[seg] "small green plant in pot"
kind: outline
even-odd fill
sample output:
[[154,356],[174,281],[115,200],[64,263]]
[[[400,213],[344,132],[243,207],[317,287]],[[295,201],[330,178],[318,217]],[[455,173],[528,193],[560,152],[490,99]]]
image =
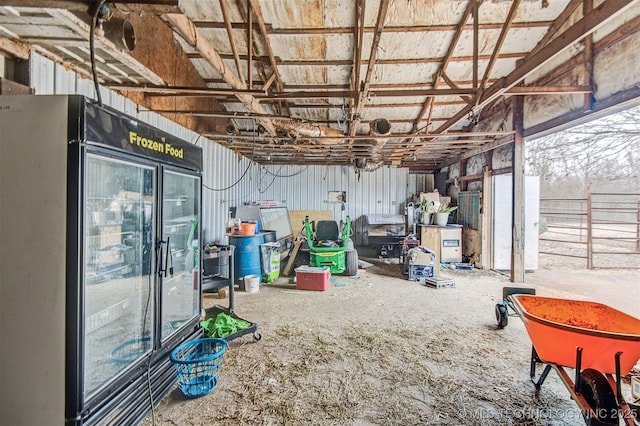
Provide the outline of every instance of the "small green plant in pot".
[[457,209],[457,206],[452,206],[441,204],[435,212],[434,217],[434,224],[440,226],[446,226],[448,222],[449,214]]
[[431,219],[433,215],[437,210],[436,202],[430,200],[424,199],[417,205],[419,209],[420,213],[420,223],[425,224],[431,224]]

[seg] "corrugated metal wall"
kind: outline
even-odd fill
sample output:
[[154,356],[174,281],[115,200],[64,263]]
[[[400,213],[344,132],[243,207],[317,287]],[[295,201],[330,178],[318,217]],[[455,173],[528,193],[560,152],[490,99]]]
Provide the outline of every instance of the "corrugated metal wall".
[[[363,214],[403,214],[405,204],[415,194],[422,191],[425,183],[421,176],[409,175],[409,170],[392,167],[384,167],[372,172],[362,172],[359,178],[352,167],[336,166],[258,165],[207,139],[156,114],[138,110],[135,104],[117,93],[101,88],[102,102],[185,140],[195,143],[203,148],[204,160],[203,187],[203,241],[225,244],[224,228],[228,215],[229,208],[259,200],[277,200],[292,210],[332,210],[337,220],[345,220],[347,213],[354,222],[355,242],[361,244],[363,231]],[[95,99],[94,86],[92,80],[84,79],[43,57],[33,53],[30,66],[31,84],[38,94],[81,94]],[[329,191],[346,191],[347,200],[342,211],[342,204],[327,202]]]

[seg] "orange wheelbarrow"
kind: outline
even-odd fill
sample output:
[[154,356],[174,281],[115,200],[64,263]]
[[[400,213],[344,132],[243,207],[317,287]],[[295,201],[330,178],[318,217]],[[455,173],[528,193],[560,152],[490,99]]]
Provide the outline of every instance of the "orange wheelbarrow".
[[[530,370],[531,380],[539,391],[551,369],[555,369],[559,376],[578,405],[587,425],[619,425],[621,421],[628,426],[638,424],[634,419],[638,414],[633,412],[621,392],[622,377],[630,372],[640,358],[640,319],[627,314],[600,303],[538,296],[531,294],[509,294],[506,298],[517,314],[523,321],[533,345]],[[540,363],[545,364],[542,374],[536,379],[536,366]],[[575,370],[574,380],[567,372],[567,368]]]

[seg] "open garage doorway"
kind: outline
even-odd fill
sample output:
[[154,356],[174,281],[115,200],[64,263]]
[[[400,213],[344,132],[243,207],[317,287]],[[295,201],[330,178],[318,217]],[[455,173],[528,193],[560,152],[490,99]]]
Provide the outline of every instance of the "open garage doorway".
[[526,141],[526,174],[540,176],[540,264],[544,267],[567,265],[577,268],[602,269],[640,268],[640,149],[640,108],[636,107],[613,114],[543,137]]

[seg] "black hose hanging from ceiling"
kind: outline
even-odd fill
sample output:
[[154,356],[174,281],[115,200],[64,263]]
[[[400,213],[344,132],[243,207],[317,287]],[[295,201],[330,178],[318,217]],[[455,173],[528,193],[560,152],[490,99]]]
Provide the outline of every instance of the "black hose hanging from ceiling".
[[106,0],[100,0],[96,8],[92,17],[92,21],[90,29],[90,57],[93,80],[94,85],[99,106],[103,106],[97,74],[97,71],[95,63],[95,40],[95,32],[98,20],[98,17]]

